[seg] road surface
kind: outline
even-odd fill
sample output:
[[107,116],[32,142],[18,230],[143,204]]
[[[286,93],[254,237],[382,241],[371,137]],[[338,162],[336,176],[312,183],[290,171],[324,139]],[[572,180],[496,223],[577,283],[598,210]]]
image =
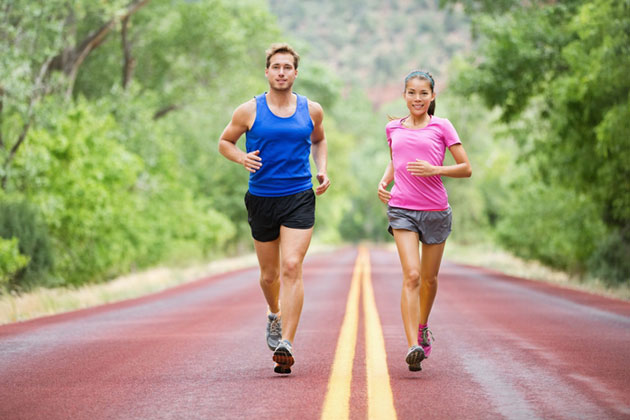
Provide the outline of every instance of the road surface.
[[488,270],[444,262],[440,273],[438,294],[430,322],[435,338],[433,351],[420,372],[409,372],[405,363],[406,344],[400,313],[401,270],[396,253],[382,248],[348,248],[307,257],[304,268],[305,303],[294,347],[296,363],[290,376],[274,374],[271,353],[264,342],[265,306],[254,268],[218,275],[142,298],[0,327],[0,419],[344,419],[384,418],[389,419],[630,419],[630,303],[502,275]]

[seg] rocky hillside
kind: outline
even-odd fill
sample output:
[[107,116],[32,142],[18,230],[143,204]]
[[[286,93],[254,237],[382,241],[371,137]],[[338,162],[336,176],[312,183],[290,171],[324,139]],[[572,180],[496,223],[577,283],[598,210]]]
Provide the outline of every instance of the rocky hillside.
[[277,15],[280,26],[288,33],[306,42],[310,47],[309,55],[329,65],[348,84],[358,84],[366,89],[375,106],[400,95],[402,79],[410,70],[419,68],[430,71],[438,78],[438,89],[446,87],[448,78],[447,67],[453,55],[471,48],[468,21],[461,10],[447,10],[439,8],[439,0],[269,0],[272,12]]

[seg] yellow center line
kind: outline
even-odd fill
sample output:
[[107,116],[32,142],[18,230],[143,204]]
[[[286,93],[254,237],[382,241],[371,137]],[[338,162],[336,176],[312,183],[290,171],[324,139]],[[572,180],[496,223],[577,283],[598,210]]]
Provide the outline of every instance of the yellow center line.
[[353,364],[357,339],[359,308],[360,283],[364,254],[360,250],[354,268],[351,285],[347,301],[346,311],[340,332],[328,386],[321,418],[322,420],[335,419],[349,419],[349,405]]
[[357,339],[359,308],[359,296],[363,287],[363,305],[365,321],[367,383],[368,393],[368,419],[396,419],[396,412],[394,406],[387,365],[384,341],[380,320],[375,302],[371,279],[369,252],[365,247],[360,247],[354,268],[351,285],[347,301],[346,310],[340,333],[323,408],[321,419],[348,419],[350,414],[349,404],[350,400],[353,363]]
[[393,395],[390,384],[390,379],[388,371],[384,339],[381,324],[376,305],[372,286],[369,254],[366,250],[362,280],[363,292],[363,305],[365,322],[366,350],[367,383],[368,391],[368,419],[396,419],[396,413],[393,400]]

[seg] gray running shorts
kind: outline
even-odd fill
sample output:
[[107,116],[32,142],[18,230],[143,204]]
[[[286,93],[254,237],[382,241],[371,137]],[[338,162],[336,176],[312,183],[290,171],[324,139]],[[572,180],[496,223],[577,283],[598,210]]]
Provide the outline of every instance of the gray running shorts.
[[401,229],[418,232],[420,241],[425,244],[438,244],[444,242],[450,234],[452,226],[452,210],[450,207],[441,211],[424,211],[412,210],[388,206],[387,214],[389,221],[388,231],[393,235],[393,229]]

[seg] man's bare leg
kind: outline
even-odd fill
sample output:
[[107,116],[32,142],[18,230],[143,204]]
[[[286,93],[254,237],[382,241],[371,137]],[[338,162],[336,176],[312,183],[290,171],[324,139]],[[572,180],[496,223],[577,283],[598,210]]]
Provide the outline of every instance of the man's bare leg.
[[280,239],[280,280],[281,284],[280,299],[282,309],[283,329],[283,339],[293,342],[299,321],[303,304],[304,293],[302,273],[302,265],[312,237],[313,228],[307,229],[294,229],[281,226]]
[[268,305],[269,310],[273,313],[278,313],[280,310],[279,302],[280,282],[279,278],[280,274],[280,238],[273,241],[263,242],[254,240],[254,244],[260,268],[260,285]]

